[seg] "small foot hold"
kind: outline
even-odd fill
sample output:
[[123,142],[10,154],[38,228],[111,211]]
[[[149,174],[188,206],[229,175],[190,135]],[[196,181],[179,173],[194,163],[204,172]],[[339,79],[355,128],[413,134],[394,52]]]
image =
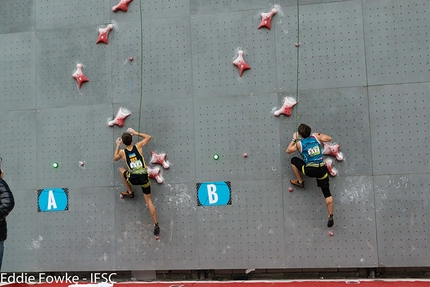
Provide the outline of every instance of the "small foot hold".
[[302,188],[304,187],[304,181],[300,182],[297,180],[290,180],[290,183],[296,186],[298,186]]
[[134,193],[130,193],[127,191],[123,191],[125,192],[121,192],[120,197],[121,198],[129,197],[130,198],[134,198]]

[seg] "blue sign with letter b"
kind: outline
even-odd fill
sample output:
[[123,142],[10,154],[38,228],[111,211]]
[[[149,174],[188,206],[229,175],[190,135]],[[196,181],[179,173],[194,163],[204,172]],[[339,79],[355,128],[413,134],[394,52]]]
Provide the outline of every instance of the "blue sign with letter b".
[[214,206],[231,205],[231,185],[229,181],[223,182],[209,182],[197,183],[197,188],[198,206]]

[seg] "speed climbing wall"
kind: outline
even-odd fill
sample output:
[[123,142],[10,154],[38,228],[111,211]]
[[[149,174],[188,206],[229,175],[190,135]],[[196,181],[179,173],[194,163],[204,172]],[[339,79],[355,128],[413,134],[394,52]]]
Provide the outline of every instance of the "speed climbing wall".
[[[430,84],[428,27],[430,6],[426,0],[396,1],[389,0],[367,1],[294,0],[282,1],[208,1],[202,0],[134,1],[116,10],[117,1],[3,0],[0,12],[0,100],[1,123],[0,154],[6,179],[15,195],[16,206],[8,218],[9,231],[2,271],[164,270],[181,269],[314,268],[428,266],[429,171],[428,122]],[[330,180],[335,206],[335,227],[327,229],[324,199],[313,179],[305,178],[306,187],[288,192],[293,176],[285,149],[300,122],[308,123],[314,130],[331,135],[344,155],[343,162],[330,155],[338,174]],[[149,167],[160,169],[163,183],[152,180],[152,194],[161,228],[160,240],[154,240],[152,222],[141,192],[135,187],[135,199],[120,199],[119,194],[124,188],[117,170],[124,163],[112,161],[116,140],[130,126],[154,137],[143,150]],[[123,127],[108,124],[121,108],[130,110]],[[290,115],[275,116],[287,97],[297,102]],[[165,155],[171,166],[167,169],[152,162],[152,152]],[[41,196],[54,190],[50,203],[52,210],[41,210]],[[250,69],[241,70],[233,64],[241,52]],[[263,25],[262,13],[268,13],[276,8],[269,28]],[[62,209],[52,204],[58,194],[68,196]],[[224,204],[209,204],[222,199],[221,191],[229,193]],[[207,188],[206,200],[199,198],[202,185]],[[78,74],[77,64],[82,65],[82,75]],[[103,34],[110,23],[112,29]]]

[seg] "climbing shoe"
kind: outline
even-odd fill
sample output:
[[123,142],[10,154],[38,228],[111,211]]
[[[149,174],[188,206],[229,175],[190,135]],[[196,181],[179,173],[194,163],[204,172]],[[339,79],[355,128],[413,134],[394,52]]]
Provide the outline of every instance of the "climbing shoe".
[[327,227],[332,227],[334,224],[333,214],[331,214],[328,219]]

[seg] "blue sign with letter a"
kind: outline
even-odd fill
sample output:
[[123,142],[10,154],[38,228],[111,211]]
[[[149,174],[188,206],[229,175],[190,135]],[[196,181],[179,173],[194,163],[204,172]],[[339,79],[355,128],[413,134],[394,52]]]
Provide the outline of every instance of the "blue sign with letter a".
[[231,185],[229,181],[222,182],[207,182],[197,183],[197,188],[198,206],[214,206],[231,205]]
[[46,212],[61,211],[68,210],[68,188],[48,188],[44,189],[38,189],[38,212]]

